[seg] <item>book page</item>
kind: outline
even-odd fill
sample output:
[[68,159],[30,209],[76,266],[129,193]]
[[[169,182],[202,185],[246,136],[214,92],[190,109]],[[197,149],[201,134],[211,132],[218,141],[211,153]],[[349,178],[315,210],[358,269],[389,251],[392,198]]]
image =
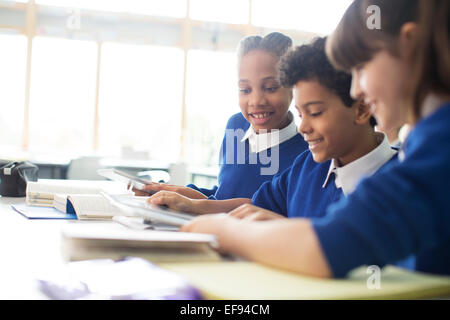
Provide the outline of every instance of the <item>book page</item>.
[[65,194],[55,194],[54,197],[53,203],[53,207],[62,212],[66,213],[67,205],[67,195]]
[[110,204],[109,201],[99,194],[72,194],[68,196],[68,199],[72,204],[79,219],[88,218],[107,217],[109,218],[113,216],[122,214],[120,210]]

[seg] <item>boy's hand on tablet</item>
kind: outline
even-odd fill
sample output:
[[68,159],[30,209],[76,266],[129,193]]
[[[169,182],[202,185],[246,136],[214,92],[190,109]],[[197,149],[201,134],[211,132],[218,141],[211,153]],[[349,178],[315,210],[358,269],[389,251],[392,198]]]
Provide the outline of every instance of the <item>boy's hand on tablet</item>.
[[188,213],[195,213],[195,206],[193,200],[189,198],[172,191],[160,191],[155,194],[146,201],[151,204],[158,205],[164,205],[171,209],[176,211],[180,211]]
[[155,183],[151,184],[145,185],[142,191],[136,190],[135,189],[136,195],[147,195],[149,194],[144,191],[156,193],[160,191],[168,191],[175,192],[181,195],[191,199],[208,199],[205,195],[198,191],[188,187],[173,185],[158,183]]
[[229,215],[235,218],[256,221],[270,220],[277,219],[282,219],[286,217],[271,211],[263,209],[259,207],[249,204],[243,204],[229,213]]

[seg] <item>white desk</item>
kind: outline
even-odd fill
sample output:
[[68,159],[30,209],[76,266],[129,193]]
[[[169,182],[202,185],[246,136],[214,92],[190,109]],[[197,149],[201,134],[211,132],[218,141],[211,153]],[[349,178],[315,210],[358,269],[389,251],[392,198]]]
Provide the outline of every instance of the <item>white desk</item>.
[[[62,258],[60,247],[60,232],[63,225],[70,222],[67,220],[31,220],[27,219],[11,209],[10,204],[23,203],[25,198],[4,198],[0,197],[0,299],[46,299],[46,296],[41,293],[38,288],[35,279],[40,275],[50,273],[63,266],[64,262]],[[111,222],[93,222],[96,223],[113,223]],[[77,223],[86,223],[77,221]]]
[[[362,297],[372,299],[389,297],[398,298],[424,298],[422,290],[439,287],[440,294],[434,293],[430,295],[448,298],[450,290],[450,278],[437,278],[390,269],[383,276],[382,290],[369,290],[366,286],[367,274],[363,271],[346,280],[332,280],[314,279],[245,262],[232,263],[226,262],[208,263],[167,264],[162,266],[185,277],[211,298],[244,299],[358,299]],[[0,299],[46,299],[45,295],[40,292],[35,279],[45,275],[52,275],[64,265],[60,249],[61,237],[61,227],[74,221],[62,220],[28,220],[10,208],[10,204],[23,203],[25,198],[0,198]],[[109,224],[114,222],[77,221],[74,223],[90,223]],[[424,297],[430,297],[429,293]]]

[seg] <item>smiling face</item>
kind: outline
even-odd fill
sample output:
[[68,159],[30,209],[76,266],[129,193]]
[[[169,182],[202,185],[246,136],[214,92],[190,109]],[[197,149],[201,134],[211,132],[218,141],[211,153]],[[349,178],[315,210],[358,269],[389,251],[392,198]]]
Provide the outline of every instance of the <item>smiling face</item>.
[[368,62],[359,67],[352,69],[352,83],[351,94],[353,98],[364,98],[364,100],[371,108],[371,112],[375,117],[379,126],[388,131],[401,127],[404,123],[408,121],[408,113],[410,104],[408,86],[411,77],[407,64],[403,63],[399,58],[393,56],[386,50],[381,50]]
[[262,129],[269,131],[273,129],[281,129],[289,124],[288,111],[292,98],[292,90],[281,86],[278,79],[278,69],[277,67],[278,59],[275,55],[259,50],[255,50],[246,54],[241,60],[239,70],[239,102],[242,114],[252,126],[257,133]]
[[359,119],[357,107],[361,104],[356,103],[351,107],[345,106],[340,98],[333,92],[316,81],[299,81],[294,87],[294,95],[295,105],[301,119],[299,131],[303,136],[305,141],[309,144],[309,149],[313,156],[314,161],[319,162],[323,162],[335,158],[340,166],[347,164],[357,159],[365,153],[367,149],[366,140],[363,138],[374,133],[369,123],[368,107],[364,112],[368,113]]

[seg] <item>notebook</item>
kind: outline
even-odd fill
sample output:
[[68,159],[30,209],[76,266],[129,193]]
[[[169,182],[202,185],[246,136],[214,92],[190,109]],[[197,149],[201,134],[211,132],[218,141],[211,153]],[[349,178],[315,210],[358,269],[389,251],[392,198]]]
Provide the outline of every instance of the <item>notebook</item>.
[[31,219],[67,219],[71,220],[73,219],[77,219],[77,215],[73,214],[62,212],[52,207],[36,207],[28,206],[24,204],[16,204],[11,206],[13,210],[14,210],[26,218]]
[[450,296],[450,277],[432,275],[414,272],[392,266],[388,266],[381,270],[379,290],[367,284],[372,274],[367,272],[367,267],[361,267],[352,271],[347,279],[319,279],[273,268],[251,262],[240,261],[228,262],[220,262],[160,264],[164,269],[178,273],[184,277],[204,294],[207,299],[271,300],[328,299],[415,299]]
[[110,222],[85,222],[79,221],[74,223],[69,223],[62,228],[62,249],[64,259],[68,261],[73,261],[95,259],[120,259],[128,256],[132,256],[144,258],[154,262],[204,261],[218,261],[222,258],[215,249],[217,246],[216,236],[205,234],[190,233],[167,231],[141,230],[131,229],[116,223]]

